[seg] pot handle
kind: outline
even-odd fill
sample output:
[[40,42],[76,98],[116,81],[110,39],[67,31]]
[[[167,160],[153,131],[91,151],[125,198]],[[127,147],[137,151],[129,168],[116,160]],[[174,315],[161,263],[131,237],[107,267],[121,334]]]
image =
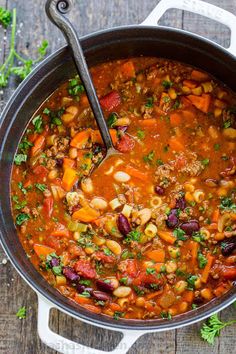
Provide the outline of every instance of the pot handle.
[[204,16],[223,24],[230,28],[231,32],[230,46],[227,49],[231,54],[236,55],[236,16],[233,14],[221,8],[206,2],[199,0],[161,0],[158,4],[149,15],[142,23],[142,25],[156,25],[160,19],[167,10],[175,8],[176,9],[184,10]]
[[105,351],[91,348],[77,343],[63,337],[59,335],[52,331],[49,327],[49,322],[50,310],[54,307],[48,301],[38,294],[38,324],[37,324],[39,336],[43,343],[58,352],[64,354],[81,354],[79,353],[88,354],[107,354],[105,353],[114,354],[125,354],[132,346],[138,338],[144,334],[144,332],[136,331],[125,330],[119,331],[123,333],[123,338],[114,350],[110,351]]

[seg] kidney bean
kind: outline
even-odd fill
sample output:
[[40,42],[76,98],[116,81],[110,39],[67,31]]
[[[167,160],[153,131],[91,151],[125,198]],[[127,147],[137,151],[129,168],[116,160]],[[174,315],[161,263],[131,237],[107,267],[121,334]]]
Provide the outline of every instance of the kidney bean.
[[176,200],[175,208],[182,210],[183,210],[185,209],[187,205],[186,204],[185,198],[183,197],[181,197]]
[[91,292],[92,295],[96,300],[101,301],[106,301],[110,300],[110,296],[105,293],[106,292],[98,291],[95,290]]
[[209,187],[217,187],[219,183],[216,179],[209,178],[205,180],[205,184]]
[[80,284],[77,284],[76,288],[79,293],[83,293],[85,290],[85,286]]
[[122,235],[126,236],[131,230],[131,227],[129,222],[127,218],[121,213],[118,216],[117,221],[117,225],[119,230],[122,234]]
[[74,269],[68,266],[65,267],[63,267],[63,275],[69,280],[73,282],[75,282],[79,280],[80,278],[78,274],[73,270]]
[[104,281],[102,280],[97,280],[96,284],[99,289],[106,292],[113,292],[114,288],[112,284]]
[[189,222],[185,222],[180,225],[180,228],[184,231],[185,231],[186,234],[192,236],[192,235],[194,232],[198,232],[200,228],[199,224],[197,220],[190,220]]
[[171,229],[172,229],[176,228],[179,222],[178,217],[177,215],[178,211],[177,209],[171,209],[171,210],[167,218],[166,223],[167,227]]
[[232,254],[232,253],[236,248],[236,236],[234,236],[222,242],[221,243],[221,251],[223,256],[228,256]]
[[128,128],[128,126],[117,126],[116,128],[117,130],[122,132],[126,132],[126,131]]
[[50,262],[51,267],[56,267],[60,265],[60,259],[56,258],[52,258]]
[[159,195],[163,195],[164,193],[164,188],[161,187],[157,185],[156,187],[155,185],[154,191],[155,189],[155,193]]
[[63,163],[63,158],[57,158],[56,161],[56,166],[58,167],[62,167]]

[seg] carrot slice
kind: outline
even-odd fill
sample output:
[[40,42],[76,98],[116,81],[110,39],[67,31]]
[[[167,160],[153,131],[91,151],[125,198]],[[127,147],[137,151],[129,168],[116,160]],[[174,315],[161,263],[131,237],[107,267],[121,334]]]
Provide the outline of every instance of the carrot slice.
[[98,219],[98,218],[100,215],[100,213],[96,210],[88,206],[84,207],[82,207],[82,208],[78,210],[73,213],[72,218],[74,220],[79,220],[83,222],[91,222],[94,220]]
[[192,266],[195,266],[197,263],[198,249],[199,251],[199,244],[197,242],[193,241],[191,241],[190,244],[190,249],[192,258],[191,259]]
[[130,60],[126,62],[121,66],[121,70],[122,74],[126,79],[135,77],[135,68],[133,63],[134,62]]
[[126,172],[133,177],[134,177],[143,181],[147,181],[148,177],[148,175],[144,172],[140,171],[137,169],[129,165],[127,166],[126,167]]
[[208,80],[209,77],[208,74],[205,73],[197,70],[193,70],[191,74],[191,79],[198,81],[204,81]]
[[188,98],[194,106],[200,110],[205,113],[208,113],[211,101],[211,96],[208,94],[202,94],[202,96],[190,95],[189,94]]
[[89,102],[86,94],[85,94],[81,96],[80,99],[80,104],[83,106],[88,106],[89,104]]
[[68,167],[67,167],[63,175],[62,182],[62,186],[66,191],[70,191],[73,186],[77,181],[78,179],[78,175],[76,170],[72,168]]
[[31,151],[31,155],[34,156],[43,149],[43,147],[45,143],[45,136],[41,135],[39,136],[38,136],[34,143],[34,146],[32,146]]
[[69,230],[65,229],[63,230],[56,230],[51,232],[50,234],[51,236],[60,237],[69,237]]
[[151,293],[147,295],[146,294],[146,299],[149,300],[150,300],[156,297],[157,296],[158,296],[163,293],[163,289],[161,290],[159,290],[155,292]]
[[77,147],[75,148],[81,149],[85,148],[86,144],[87,144],[89,139],[91,135],[91,130],[89,129],[85,130],[84,130],[76,134],[71,141],[70,144],[73,147]]
[[[99,130],[93,130],[92,129],[91,134],[92,143],[96,143],[103,144],[103,141]],[[117,135],[117,131],[114,129],[109,129],[110,134],[114,145],[116,145],[118,141]]]
[[171,232],[167,231],[158,230],[158,234],[160,238],[168,243],[173,244],[175,243],[176,239],[172,234]]
[[207,256],[207,263],[204,269],[203,270],[201,277],[201,281],[205,283],[207,282],[210,271],[214,260],[214,257],[209,254]]
[[182,300],[187,302],[192,303],[194,296],[194,292],[189,290],[186,290],[183,294],[182,296]]
[[92,302],[92,300],[91,299],[87,297],[81,296],[80,295],[76,293],[74,297],[74,300],[78,303],[82,305],[87,304],[91,304]]
[[148,119],[138,120],[138,122],[141,126],[146,127],[151,127],[157,124],[157,119],[152,118]]
[[33,249],[34,247],[34,250],[38,257],[44,256],[45,257],[50,254],[53,253],[55,253],[55,249],[52,248],[41,244],[34,244]]
[[69,167],[72,168],[75,166],[75,160],[73,160],[69,158],[66,158],[66,156],[63,160],[63,168],[64,170]]
[[195,88],[197,85],[197,83],[191,80],[184,80],[183,83],[183,85],[191,89]]
[[92,312],[98,314],[100,314],[102,310],[97,306],[90,304],[84,304],[83,307]]
[[147,257],[156,262],[162,262],[162,264],[165,260],[165,251],[161,249],[157,249],[159,250],[155,250],[147,251],[145,254]]
[[172,136],[169,140],[169,145],[171,149],[178,152],[180,151],[184,151],[185,149],[185,147],[181,141],[180,138],[175,137],[177,136]]
[[215,209],[212,215],[211,219],[213,223],[217,223],[220,215],[220,212],[218,208],[216,209]]
[[154,267],[157,273],[159,273],[164,265],[164,263],[157,263],[152,267]]
[[174,112],[170,114],[170,124],[173,126],[179,126],[181,124],[182,120],[182,114],[179,112]]

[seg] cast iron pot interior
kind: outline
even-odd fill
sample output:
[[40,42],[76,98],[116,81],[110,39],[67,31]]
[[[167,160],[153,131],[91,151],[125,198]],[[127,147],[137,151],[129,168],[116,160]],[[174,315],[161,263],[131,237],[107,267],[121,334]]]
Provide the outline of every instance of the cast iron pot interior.
[[[19,87],[9,101],[2,115],[0,126],[0,179],[1,183],[0,216],[1,242],[8,256],[18,271],[31,286],[58,307],[75,317],[91,322],[112,328],[125,328],[145,330],[165,330],[192,323],[209,316],[213,312],[223,308],[230,304],[236,298],[235,289],[203,306],[196,310],[174,317],[170,322],[162,319],[145,321],[131,320],[117,320],[89,312],[63,296],[55,289],[49,285],[35,269],[27,257],[19,241],[12,217],[10,203],[10,183],[12,161],[20,139],[33,113],[52,92],[63,82],[75,74],[75,68],[68,48],[64,47],[43,61]],[[198,37],[178,30],[156,27],[129,26],[98,32],[83,38],[82,43],[88,62],[90,66],[113,59],[124,58],[143,55],[160,57],[177,60],[196,66],[212,74],[236,92],[236,59],[225,50]]]

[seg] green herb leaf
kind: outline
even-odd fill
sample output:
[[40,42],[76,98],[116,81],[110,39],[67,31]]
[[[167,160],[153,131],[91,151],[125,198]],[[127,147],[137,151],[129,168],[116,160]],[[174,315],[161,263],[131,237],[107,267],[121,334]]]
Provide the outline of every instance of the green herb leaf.
[[153,97],[149,97],[148,99],[147,97],[147,101],[145,105],[147,108],[152,108],[153,107],[153,103],[154,101]]
[[194,290],[195,288],[195,281],[199,278],[195,275],[189,275],[187,279],[186,278],[188,285],[188,289],[190,290]]
[[15,155],[14,159],[14,163],[17,165],[21,165],[22,162],[26,162],[27,160],[27,155],[25,154],[18,154],[16,155]]
[[45,184],[35,183],[35,187],[41,191],[44,192],[47,188],[47,186]]
[[127,243],[130,243],[131,241],[135,241],[139,242],[140,241],[141,233],[137,230],[132,230],[132,231],[128,233],[125,239],[126,244]]
[[201,161],[202,165],[207,166],[208,166],[210,162],[209,158],[206,158]]
[[217,143],[215,144],[214,145],[214,149],[215,151],[219,151],[221,146],[219,146],[221,145]]
[[2,24],[4,28],[7,28],[11,22],[12,16],[11,12],[8,10],[1,7],[0,8],[0,24]]
[[198,260],[199,268],[202,269],[206,266],[207,262],[207,258],[201,253],[199,251],[198,256]]
[[40,115],[36,116],[34,119],[33,117],[32,124],[34,125],[34,129],[37,133],[41,133],[43,129],[42,130],[43,119],[42,121],[42,117],[43,116]]
[[229,322],[224,322],[219,319],[217,314],[214,314],[208,319],[206,323],[204,323],[201,329],[201,337],[210,344],[213,345],[216,337],[220,335],[220,332],[224,327],[229,326],[236,323],[236,320],[228,321]]
[[39,53],[41,57],[44,57],[46,54],[48,46],[48,41],[44,39],[41,44],[41,45],[38,50],[38,54]]
[[109,128],[112,128],[115,123],[116,122],[118,118],[116,113],[111,113],[108,118],[107,120],[107,124]]
[[226,120],[223,124],[223,128],[226,129],[230,127],[231,127],[231,120]]
[[152,164],[154,159],[155,152],[152,150],[150,153],[144,156],[143,157],[144,162],[150,164]]
[[26,307],[25,306],[20,308],[19,309],[16,314],[16,316],[20,319],[25,319],[26,317]]
[[166,89],[168,89],[172,87],[173,86],[173,82],[167,80],[163,80],[162,82],[162,86]]
[[181,230],[183,229],[177,228],[173,231],[173,234],[177,239],[178,240],[186,241],[188,237],[186,235],[185,231]]
[[221,197],[221,200],[219,208],[222,210],[229,211],[231,211],[235,213],[236,211],[236,205],[233,201],[231,197]]
[[145,131],[144,131],[140,129],[137,130],[137,135],[138,139],[143,140],[145,137]]
[[146,273],[149,274],[155,274],[156,272],[155,268],[147,267],[146,269]]
[[119,320],[122,316],[123,318],[125,314],[124,312],[116,311],[115,310],[113,317],[115,320]]
[[21,213],[17,215],[16,218],[16,224],[20,226],[22,223],[30,219],[30,216],[28,214],[24,213]]

